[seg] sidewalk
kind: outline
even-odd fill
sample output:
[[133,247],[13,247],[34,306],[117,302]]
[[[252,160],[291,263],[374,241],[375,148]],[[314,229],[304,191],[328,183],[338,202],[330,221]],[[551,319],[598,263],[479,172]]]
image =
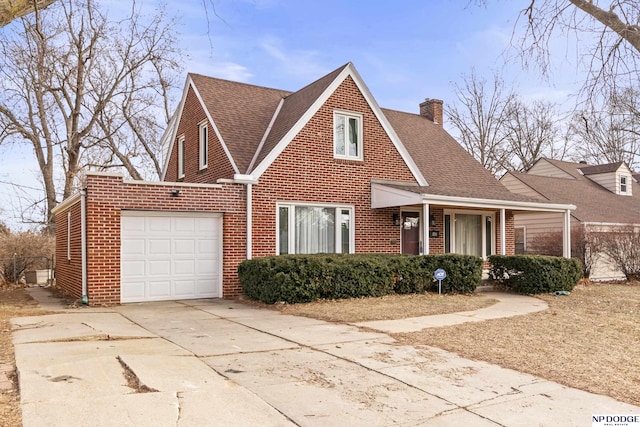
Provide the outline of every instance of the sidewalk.
[[494,291],[487,291],[483,294],[500,302],[491,306],[473,311],[461,312],[439,315],[425,316],[393,320],[368,321],[355,323],[356,326],[365,327],[388,333],[396,333],[415,332],[426,328],[447,326],[470,322],[477,322],[492,319],[517,316],[545,310],[549,306],[543,301],[533,297]]

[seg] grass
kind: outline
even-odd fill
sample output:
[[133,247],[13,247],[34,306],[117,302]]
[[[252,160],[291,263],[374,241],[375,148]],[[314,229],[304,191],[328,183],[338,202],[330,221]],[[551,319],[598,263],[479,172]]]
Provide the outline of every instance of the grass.
[[487,297],[481,293],[466,295],[441,295],[430,293],[424,294],[398,295],[391,295],[380,297],[361,298],[342,300],[324,300],[303,304],[278,304],[270,306],[286,314],[298,315],[336,322],[351,323],[374,320],[391,320],[414,317],[475,310],[494,304],[498,301]]
[[[501,319],[467,323],[448,327],[424,329],[418,332],[393,335],[401,345],[434,346],[456,353],[465,358],[484,361],[541,377],[568,386],[611,397],[635,405],[640,405],[640,289],[640,283],[630,284],[589,284],[577,286],[569,296],[541,295],[537,297],[548,303],[549,309],[537,313]],[[309,316],[331,321],[352,323],[365,320],[390,319],[477,309],[492,302],[480,294],[473,296],[444,296],[432,295],[394,296],[353,300],[329,301],[277,307],[286,313]]]

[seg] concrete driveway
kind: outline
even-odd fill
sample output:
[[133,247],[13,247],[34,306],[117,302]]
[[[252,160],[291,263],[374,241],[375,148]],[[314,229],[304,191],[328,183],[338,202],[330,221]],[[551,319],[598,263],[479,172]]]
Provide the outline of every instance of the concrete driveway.
[[132,304],[106,309],[83,308],[52,315],[13,319],[15,351],[20,383],[24,426],[279,426],[289,425],[312,426],[354,425],[369,426],[580,426],[591,425],[592,414],[640,414],[640,408],[486,363],[468,360],[436,348],[417,349],[409,346],[396,346],[387,334],[285,314],[224,300],[196,300],[192,301]]

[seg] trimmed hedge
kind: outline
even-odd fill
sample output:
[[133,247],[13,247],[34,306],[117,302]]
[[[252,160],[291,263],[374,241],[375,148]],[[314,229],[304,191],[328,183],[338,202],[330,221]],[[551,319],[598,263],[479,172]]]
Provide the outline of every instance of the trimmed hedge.
[[583,276],[583,270],[580,261],[574,257],[570,259],[552,256],[532,255],[518,255],[508,256],[494,255],[489,257],[492,267],[489,273],[490,278],[507,288],[522,294],[531,294],[546,293],[558,291],[571,291]]
[[452,254],[419,256],[380,254],[316,254],[314,255],[286,255],[258,258],[244,261],[239,265],[238,272],[245,296],[270,304],[281,301],[291,303],[308,302],[323,298],[332,299],[387,295],[393,293],[414,293],[437,290],[438,284],[433,278],[434,271],[439,268],[446,269],[447,277],[442,283],[442,293],[472,293],[481,280],[482,268],[482,260],[478,257]]

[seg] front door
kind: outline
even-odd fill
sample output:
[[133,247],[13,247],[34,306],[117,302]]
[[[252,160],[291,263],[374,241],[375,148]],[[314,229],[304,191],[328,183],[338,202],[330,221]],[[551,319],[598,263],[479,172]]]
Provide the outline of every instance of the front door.
[[420,255],[420,212],[402,212],[401,233],[402,253],[405,254]]

